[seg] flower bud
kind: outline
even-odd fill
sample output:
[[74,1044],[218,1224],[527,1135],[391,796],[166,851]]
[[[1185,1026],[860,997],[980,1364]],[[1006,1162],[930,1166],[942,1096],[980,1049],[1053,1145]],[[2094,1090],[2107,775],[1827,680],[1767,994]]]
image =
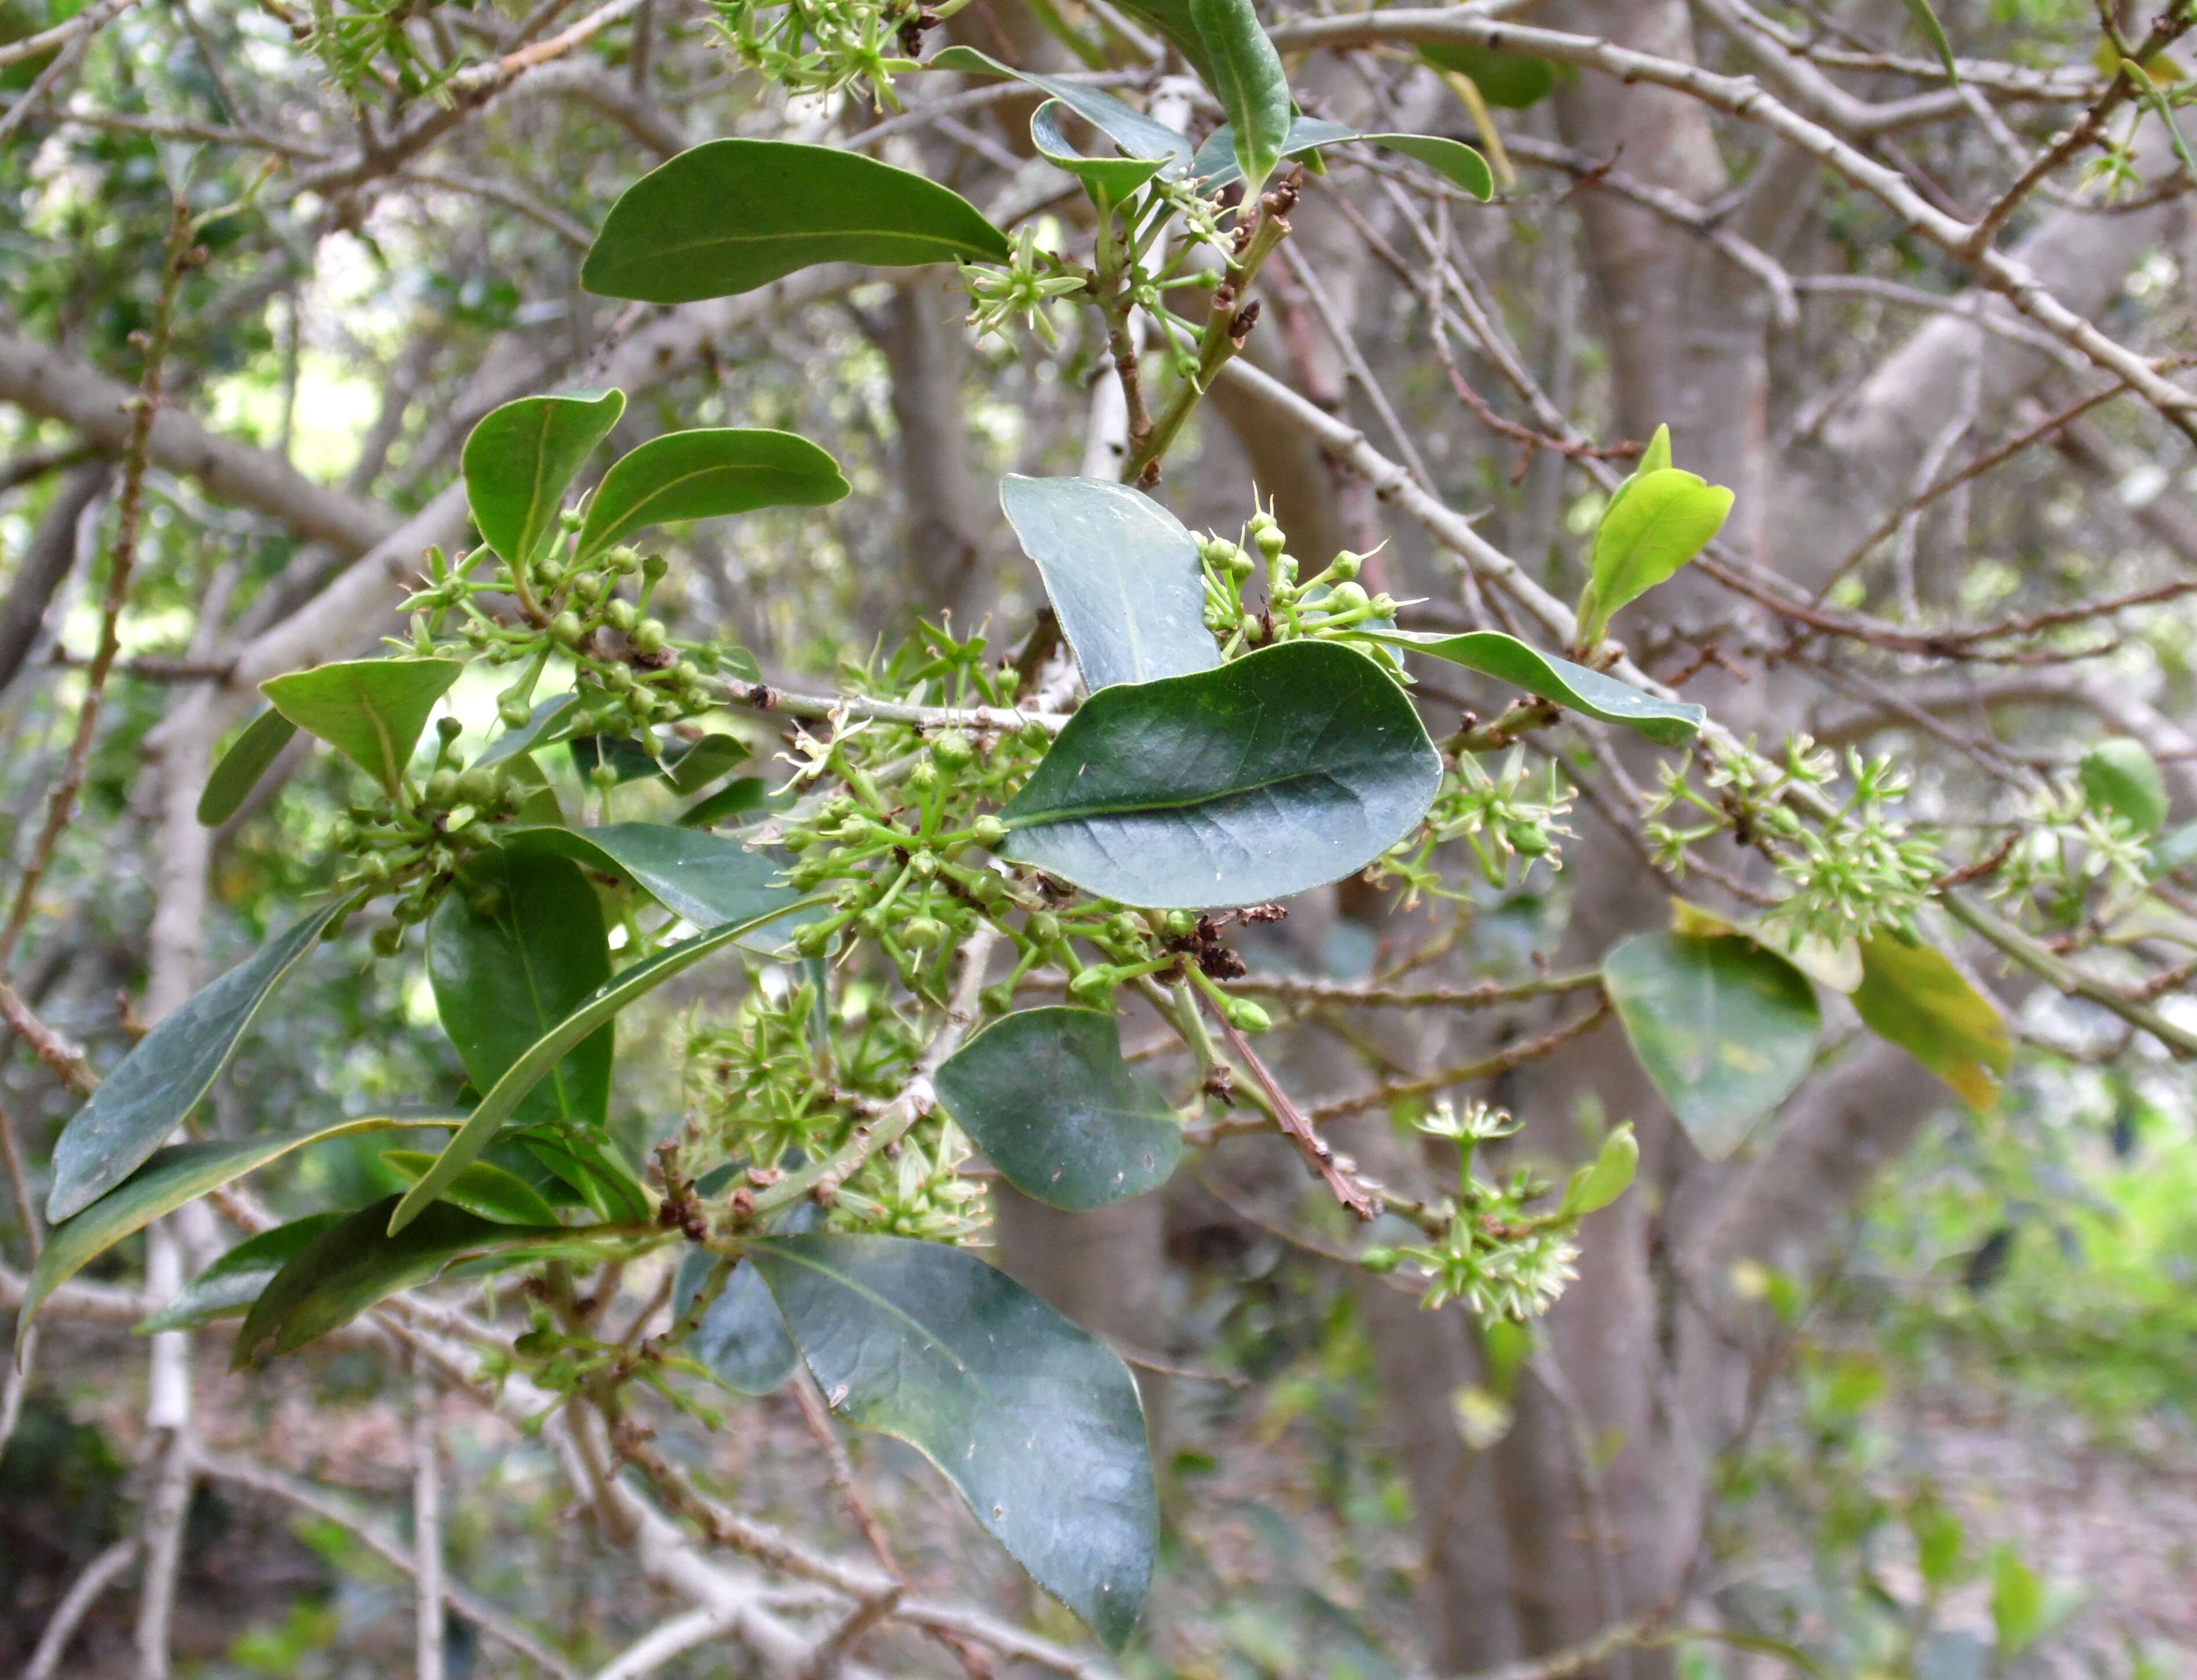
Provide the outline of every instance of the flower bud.
[[548,627],[551,637],[561,646],[571,647],[577,643],[583,633],[582,623],[577,615],[568,609],[555,615]]
[[496,803],[501,791],[501,778],[490,768],[477,767],[466,770],[456,780],[455,793],[466,802],[480,807],[488,807]]
[[1070,998],[1086,1004],[1104,1003],[1109,998],[1120,980],[1118,970],[1108,965],[1096,965],[1084,970],[1070,981],[1067,990]]
[[904,923],[900,930],[900,938],[903,943],[913,948],[925,950],[934,948],[946,939],[948,930],[943,923],[930,916],[915,916]]
[[973,762],[976,756],[974,746],[965,734],[957,730],[948,730],[933,738],[930,744],[930,756],[939,767],[950,770],[963,768]]
[[995,815],[988,814],[976,819],[971,828],[971,836],[977,843],[994,851],[1007,840],[1011,831],[1006,823]]
[[666,642],[667,631],[661,621],[652,618],[643,618],[630,631],[630,640],[635,650],[645,655],[652,655],[662,651]]
[[456,772],[445,767],[434,771],[427,779],[424,791],[425,801],[432,808],[447,808],[458,796],[460,779]]
[[404,935],[403,927],[396,925],[385,925],[376,930],[370,940],[371,947],[375,955],[384,958],[392,958],[399,954],[403,947]]
[[622,633],[630,632],[639,619],[638,608],[631,602],[620,598],[611,601],[605,610],[606,621],[615,629]]
[[517,729],[524,727],[530,719],[530,710],[523,703],[514,698],[504,699],[498,707],[499,721],[507,728]]
[[1061,929],[1058,918],[1051,912],[1041,911],[1029,914],[1025,924],[1025,931],[1029,939],[1041,945],[1050,945],[1058,942],[1061,936]]
[[1222,1005],[1222,1012],[1230,1023],[1242,1032],[1253,1034],[1263,1033],[1270,1029],[1272,1022],[1267,1011],[1251,999],[1232,996],[1226,999]]

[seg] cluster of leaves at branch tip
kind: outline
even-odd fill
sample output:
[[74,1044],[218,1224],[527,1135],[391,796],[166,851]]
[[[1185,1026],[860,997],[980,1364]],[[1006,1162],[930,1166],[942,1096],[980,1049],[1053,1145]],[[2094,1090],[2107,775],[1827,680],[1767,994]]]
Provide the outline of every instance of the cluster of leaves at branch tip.
[[1648,591],[1671,577],[1715,540],[1733,506],[1734,492],[1672,466],[1669,428],[1659,426],[1634,472],[1619,485],[1605,507],[1593,539],[1590,574],[1577,607],[1577,647],[1591,658],[1613,615]]

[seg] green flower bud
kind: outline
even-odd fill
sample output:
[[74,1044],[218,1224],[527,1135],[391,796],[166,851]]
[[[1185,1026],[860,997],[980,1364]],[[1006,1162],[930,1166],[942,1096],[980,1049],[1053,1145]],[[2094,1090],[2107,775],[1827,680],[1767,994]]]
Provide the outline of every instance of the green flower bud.
[[1022,739],[1028,744],[1042,747],[1049,744],[1052,739],[1051,731],[1042,723],[1032,718],[1023,724],[1020,732]]
[[1515,825],[1507,831],[1506,837],[1513,850],[1524,857],[1539,857],[1547,854],[1551,849],[1549,838],[1539,827],[1527,825]]
[[597,675],[597,679],[608,692],[622,694],[629,692],[635,687],[635,681],[632,669],[622,663],[612,663],[606,665]]
[[590,772],[588,779],[590,785],[598,793],[606,794],[617,787],[619,779],[617,770],[610,764],[601,763]]
[[414,924],[426,918],[431,907],[422,896],[414,894],[398,900],[392,907],[392,916],[397,925],[407,926]]
[[1005,884],[996,874],[986,870],[978,872],[965,889],[970,898],[981,906],[990,907],[997,903],[1006,894]]
[[479,619],[467,619],[461,632],[462,637],[469,645],[477,649],[484,646],[490,640],[492,633],[490,626]]
[[1322,605],[1330,611],[1337,613],[1350,611],[1367,605],[1370,599],[1363,588],[1354,582],[1345,582],[1336,585]]
[[1393,618],[1398,608],[1398,604],[1394,597],[1384,593],[1372,596],[1369,604],[1375,617],[1384,618]]
[[1108,933],[1116,942],[1139,947],[1148,936],[1149,930],[1143,918],[1132,912],[1123,911],[1112,917],[1108,923]]
[[806,923],[794,931],[791,941],[797,953],[804,957],[814,958],[823,956],[829,947],[833,934],[828,924],[822,922]]
[[984,1012],[991,1014],[1004,1014],[1012,1008],[1014,999],[1014,989],[1011,984],[1003,982],[984,988],[980,994],[980,1005]]
[[391,872],[387,859],[381,852],[370,850],[362,854],[358,860],[358,872],[370,882],[380,882],[386,879]]
[[1172,937],[1186,938],[1195,934],[1197,927],[1198,917],[1197,912],[1183,909],[1168,912],[1166,920],[1167,931]]
[[403,927],[395,925],[386,925],[374,930],[370,941],[371,948],[377,956],[384,958],[394,958],[402,951],[404,937]]
[[515,698],[506,698],[501,702],[498,710],[499,720],[507,728],[515,729],[522,727],[530,720],[530,710],[525,704]]
[[457,779],[455,791],[459,797],[468,803],[484,808],[496,803],[501,791],[501,778],[491,769],[477,766],[466,771]]
[[642,560],[641,569],[645,582],[651,584],[659,582],[669,570],[669,562],[660,554],[651,553]]
[[941,782],[941,774],[937,767],[931,762],[923,762],[917,764],[909,773],[908,785],[918,793],[927,793],[936,789]]
[[[1286,542],[1285,536],[1269,519],[1265,527],[1255,529],[1255,542],[1261,553],[1271,563],[1282,554]],[[1257,527],[1258,523],[1255,518],[1254,526]]]
[[1011,831],[1006,823],[995,815],[988,814],[977,818],[971,826],[971,833],[975,842],[988,849],[996,850],[1008,837]]
[[1349,551],[1344,551],[1337,555],[1330,565],[1329,571],[1331,577],[1339,582],[1347,582],[1358,577],[1365,557]]
[[560,645],[569,647],[577,644],[583,634],[583,627],[578,615],[566,609],[555,615],[548,628],[551,637]]
[[1215,569],[1225,569],[1231,565],[1234,556],[1238,551],[1236,544],[1222,537],[1209,536],[1200,542],[1200,558],[1204,564]]
[[1272,1021],[1267,1011],[1249,999],[1230,996],[1222,1004],[1223,1013],[1231,1024],[1244,1034],[1261,1034],[1271,1029]]
[[1360,1253],[1359,1262],[1364,1268],[1377,1274],[1383,1275],[1394,1272],[1400,1263],[1401,1256],[1399,1251],[1388,1245],[1371,1245]]
[[908,861],[912,872],[919,879],[927,880],[935,878],[941,866],[940,860],[935,852],[924,850],[914,853]]
[[608,586],[606,581],[600,573],[590,571],[577,573],[571,581],[570,587],[575,596],[584,602],[593,602],[600,597]]
[[667,640],[666,628],[658,619],[643,618],[630,631],[630,640],[635,650],[645,655],[653,655],[662,651]]
[[930,756],[939,767],[950,770],[961,768],[974,762],[976,755],[975,748],[967,736],[959,731],[948,730],[932,739],[930,746]]
[[440,741],[445,748],[454,742],[463,731],[463,723],[456,717],[446,715],[437,721],[436,728]]
[[1051,912],[1042,911],[1031,913],[1026,919],[1025,931],[1029,938],[1042,946],[1052,945],[1060,940],[1061,930],[1058,918]]
[[360,835],[357,826],[349,818],[339,818],[332,826],[329,843],[339,851],[349,851],[357,844]]
[[615,629],[621,633],[630,633],[639,618],[638,608],[631,602],[620,598],[611,601],[605,610],[606,621]]
[[909,918],[900,930],[900,938],[904,944],[917,949],[932,949],[946,939],[948,930],[944,924],[930,916],[919,916]]
[[1071,999],[1087,1004],[1104,1003],[1119,983],[1119,971],[1110,965],[1096,965],[1085,970],[1070,980],[1066,991]]
[[460,779],[456,772],[447,768],[435,770],[427,779],[424,792],[426,802],[432,808],[448,808],[457,797]]
[[830,865],[823,857],[806,858],[786,870],[786,879],[797,891],[806,893],[819,886],[826,878]]

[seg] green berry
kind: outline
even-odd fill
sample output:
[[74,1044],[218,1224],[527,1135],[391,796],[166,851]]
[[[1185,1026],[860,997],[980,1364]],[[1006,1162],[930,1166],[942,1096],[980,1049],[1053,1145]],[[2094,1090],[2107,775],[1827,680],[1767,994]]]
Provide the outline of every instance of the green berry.
[[1272,1021],[1266,1010],[1248,999],[1228,997],[1222,1005],[1223,1013],[1232,1025],[1245,1034],[1261,1034],[1270,1029]]
[[1058,942],[1061,936],[1061,928],[1058,918],[1051,912],[1040,911],[1029,915],[1025,925],[1025,931],[1029,938],[1041,946],[1049,946]]
[[371,948],[376,955],[384,958],[392,958],[399,954],[403,947],[404,935],[403,927],[396,925],[386,925],[375,930],[370,940]]

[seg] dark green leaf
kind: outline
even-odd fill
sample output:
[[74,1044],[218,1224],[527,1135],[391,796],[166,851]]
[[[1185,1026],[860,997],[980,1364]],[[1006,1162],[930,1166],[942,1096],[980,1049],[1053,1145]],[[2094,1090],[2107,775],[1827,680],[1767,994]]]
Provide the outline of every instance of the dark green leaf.
[[680,815],[678,826],[704,830],[733,816],[767,808],[771,798],[768,784],[760,777],[739,777]]
[[1440,786],[1441,762],[1402,690],[1367,658],[1334,642],[1298,641],[1273,646],[1211,671],[1101,690],[1073,717],[1029,780],[1000,814],[1013,831],[1003,853],[1109,898],[1156,908],[1246,904],[1285,896],[1356,872],[1412,831]]
[[845,150],[776,141],[722,138],[683,152],[635,182],[614,204],[582,268],[582,286],[596,295],[670,304],[745,293],[802,268],[836,261],[902,267],[962,258],[1006,260],[1007,238],[960,196],[919,176]]
[[1701,1154],[1713,1161],[1725,1159],[1744,1142],[1756,1122],[1789,1094],[1811,1068],[1821,1018],[1815,995],[1806,977],[1786,959],[1746,938],[1651,932],[1628,938],[1607,954],[1602,969],[1605,987],[1640,1063]]
[[1282,154],[1290,132],[1293,104],[1281,58],[1258,20],[1252,0],[1188,0],[1189,20],[1204,43],[1210,67],[1209,82],[1232,133],[1232,151],[1239,175],[1245,182],[1245,203],[1253,203]]
[[578,543],[579,555],[588,557],[654,524],[724,516],[768,507],[824,505],[843,498],[850,489],[829,454],[794,433],[758,429],[703,429],[667,434],[641,445],[613,464],[591,501]]
[[690,746],[675,739],[657,743],[661,753],[652,751],[650,742],[623,736],[575,736],[568,744],[575,765],[584,780],[599,768],[609,767],[620,784],[658,776],[664,777],[676,793],[695,792],[746,758],[746,745],[730,735],[712,734]]
[[296,724],[271,708],[257,715],[234,739],[209,775],[196,810],[197,821],[206,827],[218,826],[234,815],[298,730]]
[[1365,140],[1388,150],[1414,158],[1483,203],[1492,198],[1495,188],[1491,170],[1481,153],[1468,144],[1445,137],[1402,133],[1380,133],[1364,136]]
[[801,895],[784,883],[782,861],[745,848],[738,840],[688,827],[628,822],[579,831],[560,828],[525,829],[507,833],[503,844],[516,854],[553,853],[597,871],[629,879],[675,913],[704,930],[728,922],[751,923],[791,906]]
[[1906,7],[1915,27],[1937,54],[1951,81],[1957,84],[1960,80],[1957,61],[1953,48],[1929,0],[1905,0]]
[[[606,929],[597,894],[573,861],[539,852],[495,848],[480,854],[446,894],[430,921],[426,939],[428,970],[443,1025],[476,1089],[488,1090],[551,1028],[599,988],[612,973]],[[519,1109],[522,1120],[558,1118],[583,1128],[600,1127],[606,1121],[614,1049],[612,1030],[606,1027],[573,1049]]]
[[1111,686],[1211,669],[1220,663],[1219,648],[1203,623],[1204,594],[1197,541],[1170,512],[1131,487],[1098,478],[1007,477],[1002,482],[1001,503],[1025,553],[1034,560],[1088,687],[1094,692]]
[[[556,1212],[533,1186],[505,1168],[478,1160],[458,1173],[443,1192],[443,1199],[467,1212],[499,1224],[542,1226],[558,1224]],[[432,1151],[391,1150],[382,1152],[382,1161],[406,1181],[415,1183],[432,1168],[437,1156]]]
[[[734,1267],[717,1298],[706,1308],[696,1329],[683,1344],[683,1352],[703,1365],[715,1380],[736,1393],[758,1396],[776,1391],[793,1372],[800,1358],[768,1286],[752,1262],[743,1260]],[[696,1248],[687,1254],[676,1276],[671,1307],[675,1319],[684,1318],[701,1286],[717,1262],[716,1255]]]
[[1423,43],[1418,49],[1422,57],[1437,68],[1464,75],[1475,84],[1487,105],[1510,109],[1526,109],[1553,91],[1556,77],[1556,66],[1548,61],[1516,54],[1493,52],[1463,43]]
[[926,62],[926,67],[1014,78],[1044,91],[1075,112],[1113,142],[1127,159],[1156,162],[1174,174],[1188,168],[1193,154],[1188,138],[1108,92],[1064,78],[1013,69],[970,47],[956,45],[945,48]]
[[342,906],[335,903],[308,915],[190,999],[143,1038],[67,1125],[55,1149],[48,1218],[57,1222],[80,1212],[129,1176],[161,1145],[210,1088],[266,1000],[309,952]]
[[2099,741],[2085,752],[2079,767],[2079,779],[2090,805],[2120,815],[2142,834],[2156,833],[2164,825],[2171,809],[2168,794],[2157,763],[2141,744],[2124,735]]
[[1589,668],[1542,652],[1516,638],[1498,632],[1471,632],[1450,634],[1432,632],[1368,631],[1368,639],[1441,658],[1493,676],[1542,698],[1603,721],[1624,725],[1662,745],[1684,745],[1695,738],[1706,718],[1705,709],[1696,704],[1662,700]]
[[587,458],[615,426],[625,407],[623,392],[613,390],[599,397],[529,397],[495,408],[475,426],[462,449],[462,470],[474,524],[491,548],[513,565],[531,560],[555,529],[564,492]]
[[833,1411],[853,1424],[893,1435],[918,1447],[956,1486],[979,1520],[1040,1584],[1077,1613],[1110,1648],[1119,1650],[1133,1631],[1146,1591],[1156,1539],[1156,1503],[1141,1408],[1130,1373],[1110,1350],[967,1249],[901,1238],[818,1235],[757,1242],[750,1251]]
[[1121,0],[1120,9],[1133,19],[1159,31],[1162,37],[1181,53],[1185,61],[1209,86],[1215,85],[1215,75],[1204,40],[1192,17],[1190,0]]
[[954,1119],[1014,1187],[1051,1206],[1077,1210],[1100,1207],[1152,1190],[1171,1176],[1181,1149],[1180,1122],[1162,1092],[1121,1055],[1116,1020],[1111,1013],[1073,1007],[1043,1007],[1011,1014],[984,1028],[938,1070],[936,1088]]
[[[1354,143],[1373,144],[1418,159],[1483,201],[1493,194],[1493,177],[1484,158],[1471,146],[1442,137],[1396,133],[1367,133],[1322,119],[1300,116],[1292,122],[1281,154],[1295,158],[1326,148]],[[1203,190],[1210,194],[1241,178],[1233,154],[1233,130],[1224,124],[1198,148],[1193,168]]]
[[1863,982],[1852,999],[1864,1023],[1883,1039],[1907,1051],[1946,1083],[1973,1109],[1982,1113],[1997,1101],[2000,1080],[2010,1068],[2012,1046],[2008,1028],[1992,1002],[1978,991],[1945,954],[1927,946],[1909,946],[1893,935],[1882,934],[1861,941]]
[[541,1229],[494,1223],[445,1202],[434,1203],[397,1236],[385,1231],[398,1199],[391,1196],[351,1214],[314,1237],[284,1265],[254,1301],[239,1333],[231,1364],[239,1369],[268,1355],[286,1353],[339,1327],[395,1293],[428,1283],[455,1260],[561,1243],[575,1234],[566,1228],[554,1225]]
[[419,738],[436,704],[465,668],[456,659],[391,658],[329,664],[274,678],[260,686],[277,710],[299,727],[336,747],[391,791],[397,789]]
[[504,733],[490,744],[474,761],[475,766],[490,767],[524,756],[563,739],[578,707],[578,694],[570,692],[537,702],[525,726]]
[[727,733],[710,733],[673,757],[665,777],[673,792],[683,795],[696,793],[747,760],[750,755],[746,743]]
[[[631,1003],[774,917],[767,913],[751,921],[729,923],[660,950],[626,968],[542,1036],[501,1075],[438,1159],[435,1167],[406,1195],[392,1217],[391,1231],[401,1231],[440,1196],[443,1188],[479,1155],[537,1083],[570,1052]],[[801,908],[815,901],[798,901]]]
[[348,1121],[301,1134],[235,1142],[192,1142],[158,1149],[134,1173],[78,1214],[55,1225],[32,1272],[19,1321],[19,1334],[53,1290],[101,1253],[161,1216],[295,1150],[327,1138],[427,1123],[380,1116]]
[[305,1216],[252,1237],[227,1251],[184,1288],[173,1301],[133,1327],[135,1334],[149,1335],[165,1331],[200,1329],[223,1318],[241,1316],[283,1264],[315,1237],[345,1217],[340,1212],[328,1212]]
[[[1235,159],[1235,142],[1233,127],[1225,123],[1212,132],[1198,148],[1191,167],[1203,191],[1211,194],[1243,178]],[[1298,157],[1323,147],[1347,143],[1361,137],[1359,130],[1347,125],[1312,117],[1298,116],[1293,119],[1282,148],[1282,156]]]
[[631,1169],[607,1141],[600,1141],[573,1128],[545,1123],[515,1130],[510,1142],[494,1144],[490,1153],[522,1153],[607,1221],[629,1221],[648,1218],[652,1208]]
[[1059,127],[1060,101],[1048,100],[1032,114],[1029,128],[1033,145],[1046,160],[1083,182],[1098,199],[1112,205],[1121,203],[1163,168],[1167,159],[1092,158],[1081,154]]

